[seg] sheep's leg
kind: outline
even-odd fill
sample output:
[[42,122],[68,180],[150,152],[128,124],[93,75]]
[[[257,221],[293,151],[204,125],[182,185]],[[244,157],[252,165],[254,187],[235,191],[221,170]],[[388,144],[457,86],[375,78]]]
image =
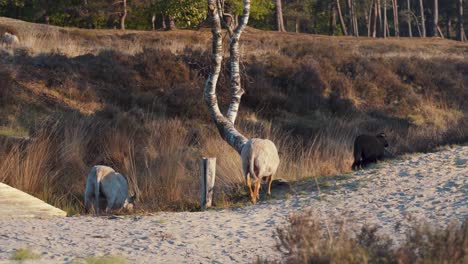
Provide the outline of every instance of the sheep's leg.
[[86,189],[84,201],[84,205],[85,213],[88,214],[90,210],[90,209],[94,203],[94,199],[93,201],[92,196],[94,194],[94,190],[91,191],[87,190]]
[[255,198],[255,202],[253,203],[256,203],[256,200],[259,199],[259,191],[260,189],[261,181],[262,180],[258,179],[257,180],[255,183],[255,188],[254,192],[255,192],[254,194]]
[[250,173],[247,173],[246,176],[247,185],[248,187],[250,196],[253,203],[255,203],[254,200],[254,196],[253,196],[254,194],[252,189],[252,185],[251,180]]
[[108,201],[107,204],[105,212],[106,210],[106,214],[110,213],[114,205],[114,201]]
[[116,199],[117,195],[116,190],[112,190],[112,192],[107,195],[106,198],[106,214],[110,213],[111,211],[114,207],[116,203],[117,197]]
[[267,192],[268,196],[271,196],[271,187],[273,178],[271,174],[269,177],[268,175],[268,190]]

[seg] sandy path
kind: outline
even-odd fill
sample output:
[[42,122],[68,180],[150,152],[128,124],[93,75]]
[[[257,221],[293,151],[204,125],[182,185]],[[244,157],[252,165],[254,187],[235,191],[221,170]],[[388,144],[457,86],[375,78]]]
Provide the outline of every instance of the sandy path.
[[364,222],[382,226],[382,231],[397,239],[402,238],[404,230],[394,231],[396,223],[408,224],[408,218],[424,220],[434,224],[444,225],[453,220],[460,220],[468,217],[468,146],[461,146],[430,154],[420,154],[380,165],[376,168],[358,172],[342,180],[331,180],[331,186],[321,191],[320,199],[317,191],[311,191],[283,200],[271,201],[236,209],[191,213],[159,213],[149,216],[134,216],[114,219],[87,217],[80,217],[41,219],[0,219],[0,261],[6,261],[16,249],[29,247],[41,255],[41,262],[62,263],[92,255],[122,255],[131,263],[250,263],[258,257],[281,258],[274,248],[275,242],[273,231],[277,226],[285,223],[289,213],[311,208],[317,213],[317,217],[331,220],[343,215],[354,219],[353,226],[357,228]]

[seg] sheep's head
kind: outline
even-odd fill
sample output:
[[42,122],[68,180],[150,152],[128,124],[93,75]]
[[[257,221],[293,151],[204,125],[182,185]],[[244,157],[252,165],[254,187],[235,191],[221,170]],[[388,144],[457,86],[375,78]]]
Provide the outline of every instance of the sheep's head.
[[382,143],[385,148],[387,148],[389,146],[388,142],[385,137],[385,134],[383,133],[381,133],[377,135],[377,139]]
[[131,196],[127,197],[124,203],[123,208],[124,208],[128,211],[131,212],[135,211],[134,210],[136,199],[136,195]]

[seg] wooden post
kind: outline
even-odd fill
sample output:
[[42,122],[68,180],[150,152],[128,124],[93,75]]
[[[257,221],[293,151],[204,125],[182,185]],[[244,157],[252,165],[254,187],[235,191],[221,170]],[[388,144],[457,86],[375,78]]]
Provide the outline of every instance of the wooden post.
[[203,157],[201,167],[201,209],[204,210],[212,206],[213,189],[214,187],[216,172],[216,158],[209,158]]

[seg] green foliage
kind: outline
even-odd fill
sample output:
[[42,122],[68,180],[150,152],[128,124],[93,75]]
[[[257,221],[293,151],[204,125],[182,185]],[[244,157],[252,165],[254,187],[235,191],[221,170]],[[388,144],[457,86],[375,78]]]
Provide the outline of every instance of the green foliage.
[[161,13],[165,15],[168,15],[175,19],[178,27],[194,27],[198,25],[206,16],[206,0],[193,0],[175,1],[159,0],[155,0],[151,8],[155,14]]
[[[72,26],[88,28],[110,28],[119,27],[119,23],[122,12],[122,5],[120,1],[112,0],[99,0],[87,1],[87,5],[81,0],[58,0],[54,1],[38,0],[0,0],[0,15],[35,22],[44,23],[46,14],[51,24],[62,26]],[[164,16],[171,16],[178,28],[193,28],[200,24],[206,17],[206,0],[127,0],[128,15],[126,21],[126,27],[130,29],[137,29],[146,30],[151,29],[151,20],[154,14],[157,18],[158,29],[160,27]],[[328,34],[332,7],[335,0],[282,0],[284,16],[287,30],[292,31],[298,30],[303,33]],[[256,0],[251,2],[251,21],[250,26],[266,29],[273,29],[276,22],[274,0]],[[368,16],[372,1],[368,0],[355,1],[359,27],[359,30],[363,36],[367,31],[366,17]],[[441,16],[441,28],[445,28],[446,16],[450,16],[453,23],[457,18],[455,1],[439,1],[439,9]],[[235,15],[242,15],[243,0],[224,0],[226,12]],[[407,20],[407,0],[398,0],[401,22]],[[342,12],[345,22],[349,23],[349,8],[346,0],[340,0]],[[387,1],[388,5],[389,28],[393,31],[393,20],[390,1]],[[411,12],[418,15],[418,1],[411,0]],[[400,30],[405,36],[408,27],[400,22]],[[427,12],[431,12],[431,5],[426,4]],[[467,7],[465,3],[465,16],[468,15]],[[416,31],[416,24],[413,23],[413,30]],[[340,33],[339,26],[334,31]],[[468,19],[464,20],[468,23]]]
[[[269,0],[258,0],[256,1],[252,1],[251,4],[251,15],[250,13],[251,18],[256,19],[263,19],[272,14],[274,6],[274,5],[273,1]],[[237,15],[241,15],[243,11],[243,1],[241,0],[228,0],[226,3],[230,8],[233,12],[232,13]]]

